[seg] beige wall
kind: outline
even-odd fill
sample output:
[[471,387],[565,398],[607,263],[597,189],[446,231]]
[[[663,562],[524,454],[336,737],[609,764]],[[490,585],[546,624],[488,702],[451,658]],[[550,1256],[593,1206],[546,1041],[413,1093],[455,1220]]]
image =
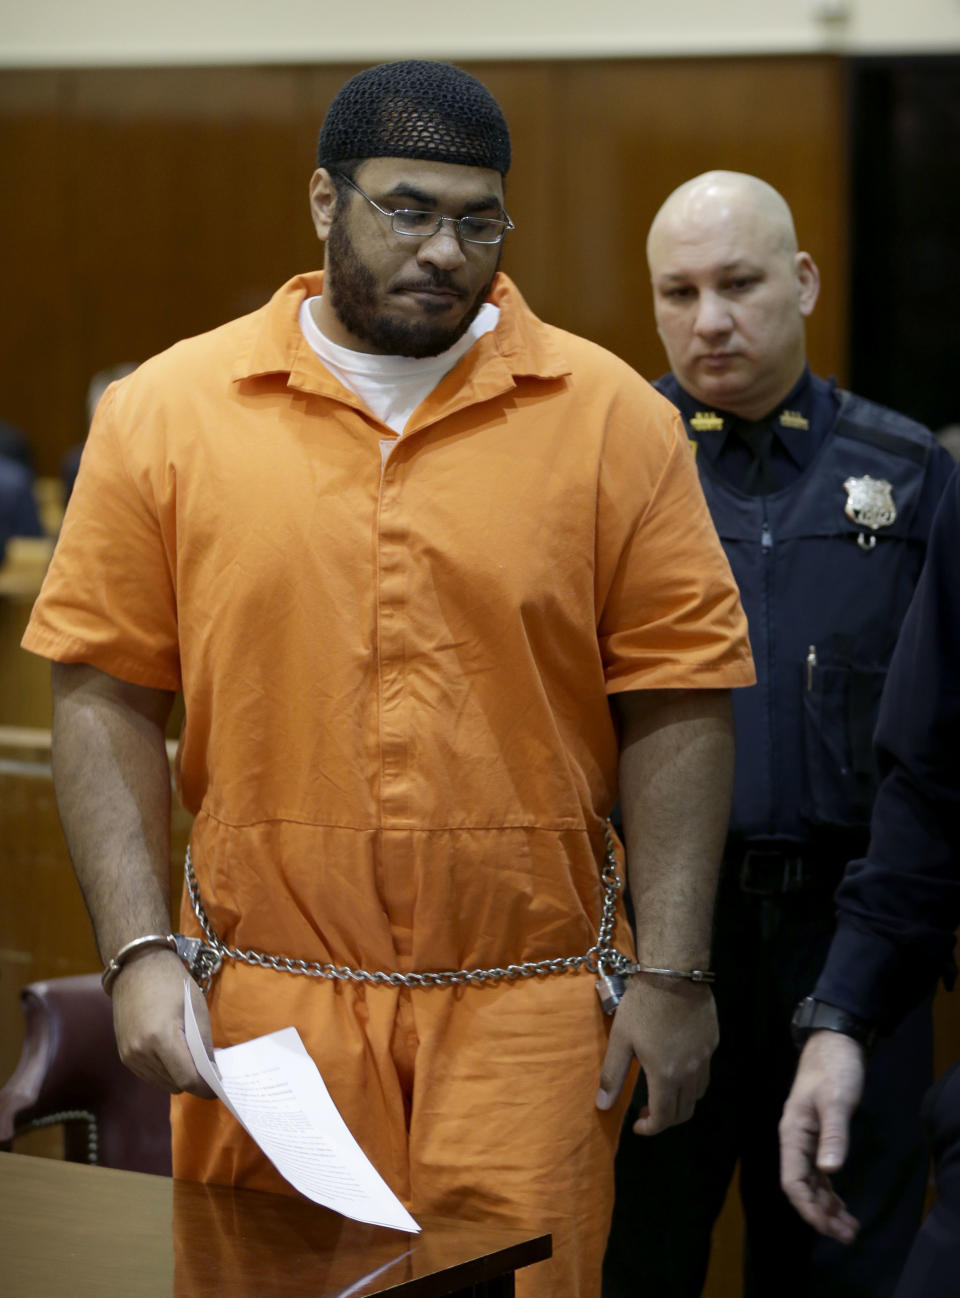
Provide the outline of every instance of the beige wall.
[[273,0],[245,5],[225,0],[0,0],[0,66],[81,66],[118,64],[311,62],[345,60],[362,62],[397,57],[493,58],[600,57],[700,54],[908,51],[941,52],[960,49],[960,6],[956,0],[724,0],[688,0],[667,6],[656,0],[525,0],[488,0],[480,7],[441,0],[361,0],[353,5],[327,0]]

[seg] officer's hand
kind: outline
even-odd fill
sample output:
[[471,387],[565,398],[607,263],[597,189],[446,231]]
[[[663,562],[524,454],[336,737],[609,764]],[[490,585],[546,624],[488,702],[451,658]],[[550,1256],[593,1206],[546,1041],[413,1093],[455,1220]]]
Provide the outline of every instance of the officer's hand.
[[821,1233],[848,1244],[856,1237],[859,1225],[832,1187],[830,1176],[842,1167],[847,1153],[850,1120],[862,1094],[866,1059],[862,1047],[851,1038],[837,1032],[824,1030],[812,1033],[800,1057],[797,1074],[779,1125],[781,1153],[781,1182],[783,1190],[802,1218]]
[[635,1056],[646,1075],[648,1100],[632,1130],[638,1134],[651,1135],[690,1118],[709,1081],[709,1062],[718,1041],[717,1013],[709,987],[688,981],[639,974],[628,979],[627,989],[614,1017],[596,1102],[600,1109],[610,1108],[618,1097]]
[[[184,1036],[183,1011],[185,969],[178,956],[169,950],[144,951],[125,966],[116,977],[112,990],[115,1034],[122,1062],[142,1079],[171,1092],[187,1091],[204,1098],[211,1098],[214,1094],[196,1070]],[[208,1010],[202,994],[192,979],[188,979],[193,1005],[201,1035],[211,1055],[212,1045]]]

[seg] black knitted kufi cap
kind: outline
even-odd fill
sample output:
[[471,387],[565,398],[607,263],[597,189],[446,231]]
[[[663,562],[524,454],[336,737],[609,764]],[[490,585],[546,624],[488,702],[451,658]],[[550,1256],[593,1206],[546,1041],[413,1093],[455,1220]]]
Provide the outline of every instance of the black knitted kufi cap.
[[441,62],[410,60],[382,64],[357,74],[343,86],[332,101],[319,135],[317,164],[328,169],[339,162],[376,157],[400,157],[493,169],[505,176],[512,160],[509,130],[497,101],[482,83],[462,69]]

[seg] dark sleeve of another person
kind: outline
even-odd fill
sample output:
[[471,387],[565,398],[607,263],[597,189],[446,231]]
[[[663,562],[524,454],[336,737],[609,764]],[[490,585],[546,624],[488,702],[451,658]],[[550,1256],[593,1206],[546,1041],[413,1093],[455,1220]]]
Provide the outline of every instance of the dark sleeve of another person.
[[952,978],[954,934],[960,922],[960,467],[945,489],[932,529],[924,568],[900,635],[884,689],[876,735],[876,747],[881,783],[874,809],[868,857],[851,863],[837,892],[838,929],[814,995],[889,1030],[944,977]]

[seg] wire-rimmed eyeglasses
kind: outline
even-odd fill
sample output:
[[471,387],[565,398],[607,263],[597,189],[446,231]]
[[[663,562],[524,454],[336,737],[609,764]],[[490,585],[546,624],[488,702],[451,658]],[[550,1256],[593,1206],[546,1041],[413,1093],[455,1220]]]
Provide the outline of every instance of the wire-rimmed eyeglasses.
[[458,218],[449,217],[439,213],[410,209],[384,209],[349,177],[340,172],[334,173],[357,192],[380,213],[390,219],[392,230],[397,234],[418,238],[429,238],[436,234],[445,222],[454,226],[461,241],[475,244],[492,245],[500,243],[507,231],[515,229],[515,225],[505,211],[502,219],[484,218],[468,215]]

